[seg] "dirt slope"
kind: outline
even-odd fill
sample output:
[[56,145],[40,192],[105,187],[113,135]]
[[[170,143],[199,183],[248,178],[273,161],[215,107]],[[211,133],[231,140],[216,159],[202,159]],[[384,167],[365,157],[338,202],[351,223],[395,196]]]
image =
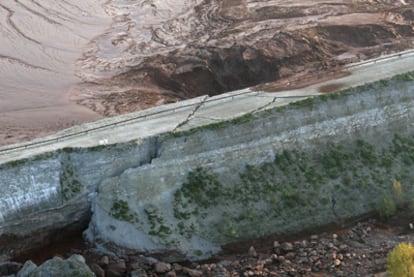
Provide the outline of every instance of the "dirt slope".
[[[324,1],[305,1],[301,0],[283,1],[226,0],[222,1],[207,0],[205,1],[188,1],[187,11],[170,18],[162,18],[162,13],[147,26],[143,25],[140,29],[151,30],[151,38],[135,43],[127,52],[135,52],[135,59],[126,66],[127,61],[117,67],[114,64],[115,60],[103,59],[101,51],[94,52],[80,60],[80,64],[93,60],[97,60],[121,72],[108,78],[100,78],[96,70],[83,79],[94,81],[82,84],[72,95],[73,100],[103,115],[113,115],[206,94],[213,95],[228,91],[270,82],[280,81],[257,89],[272,90],[290,85],[296,85],[308,75],[318,78],[315,74],[339,69],[344,64],[362,60],[413,47],[414,35],[413,27],[414,13],[413,1],[368,1],[364,0]],[[136,27],[130,29],[115,43],[122,44],[135,39],[134,32],[141,30]],[[135,20],[124,18],[124,24],[132,24]],[[157,1],[152,1],[153,9],[157,11]],[[294,84],[284,81],[288,78],[293,78]],[[117,71],[110,69],[106,75]],[[121,55],[125,56],[125,50]]]

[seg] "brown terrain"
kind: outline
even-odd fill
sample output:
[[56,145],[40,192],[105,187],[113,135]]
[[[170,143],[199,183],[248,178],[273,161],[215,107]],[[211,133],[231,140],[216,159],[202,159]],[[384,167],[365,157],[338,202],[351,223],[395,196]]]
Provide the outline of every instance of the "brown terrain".
[[158,276],[173,277],[194,277],[285,276],[329,277],[344,276],[360,276],[385,277],[387,254],[400,242],[412,242],[414,238],[414,230],[409,228],[413,214],[413,210],[405,210],[386,220],[382,219],[369,219],[344,225],[331,225],[315,231],[317,234],[310,232],[288,237],[273,236],[252,241],[248,241],[231,244],[223,247],[223,251],[209,260],[196,262],[188,261],[178,261],[172,262],[170,257],[153,256],[147,253],[125,252],[119,256],[103,253],[92,246],[84,244],[79,235],[65,237],[50,245],[16,257],[13,261],[0,263],[0,276],[16,273],[21,267],[23,262],[29,259],[39,264],[56,255],[66,258],[73,254],[82,254],[92,271],[99,277],[110,276],[154,277]]
[[[413,25],[414,17],[413,0],[294,0],[290,1],[220,0],[165,0],[137,1],[124,6],[108,0],[102,7],[93,7],[78,0],[64,9],[45,2],[41,5],[25,1],[5,1],[0,7],[0,13],[4,13],[7,19],[3,23],[14,37],[0,46],[0,63],[4,63],[0,81],[0,145],[5,145],[49,134],[73,125],[107,116],[121,114],[207,94],[214,95],[247,87],[264,91],[275,91],[304,86],[323,80],[342,76],[341,67],[345,64],[367,59],[413,47],[414,35]],[[43,31],[30,29],[37,25],[27,21],[28,15],[38,20]],[[41,33],[46,32],[69,42],[62,45]],[[21,46],[15,42],[19,40],[23,42]]]
[[[214,95],[247,87],[264,91],[275,91],[299,87],[348,74],[342,71],[343,65],[407,49],[413,48],[414,36],[414,0],[267,0],[263,1],[249,0],[155,0],[138,2],[130,9],[108,4],[104,11],[112,17],[112,23],[103,33],[90,41],[80,58],[67,60],[77,64],[72,70],[58,72],[64,74],[74,74],[63,85],[54,87],[36,87],[37,91],[49,93],[29,94],[13,98],[12,106],[6,101],[11,93],[3,87],[19,87],[19,79],[4,78],[0,80],[0,146],[28,140],[49,134],[70,126],[102,117],[125,113],[207,94]],[[272,238],[226,246],[223,252],[212,260],[196,263],[186,261],[170,264],[147,256],[143,253],[127,253],[119,257],[106,255],[84,244],[79,233],[75,238],[60,239],[52,245],[18,257],[17,263],[0,263],[0,276],[15,273],[23,261],[30,258],[39,263],[57,254],[65,256],[71,253],[82,253],[97,276],[345,276],[384,276],[386,253],[400,241],[413,241],[413,231],[408,228],[412,215],[383,223],[371,220],[348,227],[334,226],[327,231],[315,230],[318,236],[307,234],[293,238]],[[26,1],[6,1],[0,5],[0,14],[4,11],[9,15],[7,24],[14,26],[10,5]],[[35,108],[29,108],[31,99],[40,99]],[[322,91],[329,92],[341,87],[325,87]],[[59,81],[58,77],[47,76],[48,80]],[[15,73],[7,68],[13,75],[19,76],[27,71]],[[44,20],[54,20],[54,15]],[[20,107],[19,101],[27,103]],[[0,61],[4,58],[0,51]]]
[[[86,82],[77,87],[71,99],[105,116],[120,114],[206,94],[211,95],[253,86],[258,90],[272,91],[302,86],[325,79],[341,76],[341,65],[367,59],[413,47],[414,32],[413,28],[414,12],[412,1],[368,1],[364,0],[342,1],[276,1],[224,0],[222,1],[202,1],[187,12],[166,20],[159,19],[159,23],[150,25],[151,35],[150,39],[133,43],[129,50],[140,53],[141,57],[136,59],[119,74],[108,78],[92,78],[94,82]],[[127,44],[131,39],[131,32],[137,31],[139,27],[132,27],[112,44]],[[85,56],[78,62],[97,60],[100,55],[99,51]],[[133,25],[127,17],[122,23]]]

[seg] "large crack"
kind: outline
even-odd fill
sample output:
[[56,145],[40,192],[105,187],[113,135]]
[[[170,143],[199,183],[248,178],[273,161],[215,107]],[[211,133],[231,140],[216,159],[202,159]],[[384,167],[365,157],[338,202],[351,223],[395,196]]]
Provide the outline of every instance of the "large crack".
[[174,127],[173,132],[177,131],[179,128],[185,125],[194,117],[196,112],[201,108],[209,97],[210,96],[205,96],[193,109],[190,114],[189,114],[185,120],[177,124],[175,128]]

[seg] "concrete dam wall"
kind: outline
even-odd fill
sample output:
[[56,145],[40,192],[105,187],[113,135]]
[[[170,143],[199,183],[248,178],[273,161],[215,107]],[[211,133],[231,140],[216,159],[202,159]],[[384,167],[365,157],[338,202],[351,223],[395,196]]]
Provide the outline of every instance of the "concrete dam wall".
[[132,138],[129,142],[85,148],[64,148],[23,160],[6,163],[0,166],[0,215],[1,253],[7,255],[17,247],[28,248],[36,242],[32,234],[47,234],[52,230],[62,229],[91,220],[86,234],[90,240],[103,245],[109,242],[119,247],[151,252],[174,251],[180,256],[194,259],[207,257],[220,250],[220,246],[230,242],[273,234],[293,233],[332,223],[340,223],[347,219],[377,210],[385,198],[392,197],[392,181],[399,180],[407,198],[413,194],[414,173],[411,169],[414,163],[414,83],[412,73],[337,93],[310,98],[283,106],[247,114],[229,121],[223,121],[178,132],[169,132],[146,138]]

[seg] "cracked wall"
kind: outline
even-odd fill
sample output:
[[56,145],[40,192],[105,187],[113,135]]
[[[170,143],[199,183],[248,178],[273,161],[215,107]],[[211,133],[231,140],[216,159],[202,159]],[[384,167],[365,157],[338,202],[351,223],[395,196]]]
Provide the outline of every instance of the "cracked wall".
[[[93,215],[89,230],[90,239],[100,242],[110,242],[123,247],[153,252],[178,251],[183,257],[196,259],[205,258],[218,251],[223,244],[239,240],[274,234],[294,233],[327,224],[340,223],[348,219],[375,211],[385,196],[390,194],[393,179],[400,180],[408,196],[413,194],[414,175],[409,169],[414,163],[414,133],[412,129],[414,110],[413,82],[382,81],[338,94],[326,95],[294,103],[290,105],[243,116],[230,121],[222,122],[160,136],[160,155],[150,163],[126,171],[121,175],[106,179],[99,185],[99,193],[93,202]],[[125,217],[114,216],[113,211],[121,203]],[[190,118],[197,118],[197,108]]]
[[[191,129],[192,122],[202,117],[206,99],[200,102],[175,131],[152,137],[137,139],[131,138],[131,142],[80,149],[67,148],[20,161],[0,165],[0,226],[1,254],[9,254],[12,249],[26,250],[41,243],[33,234],[43,233],[41,240],[46,241],[47,235],[57,229],[75,225],[90,219],[87,234],[90,240],[103,245],[111,244],[140,251],[162,252],[168,250],[177,253],[172,259],[185,258],[202,259],[218,251],[221,245],[238,240],[278,233],[297,232],[325,224],[341,222],[349,218],[374,211],[390,189],[393,179],[400,181],[407,195],[412,195],[413,173],[409,170],[414,162],[414,139],[413,134],[414,100],[412,74],[407,78],[382,81],[336,94],[325,95],[266,110],[259,110],[227,121],[221,121]],[[274,104],[275,99],[270,97],[264,105]]]

